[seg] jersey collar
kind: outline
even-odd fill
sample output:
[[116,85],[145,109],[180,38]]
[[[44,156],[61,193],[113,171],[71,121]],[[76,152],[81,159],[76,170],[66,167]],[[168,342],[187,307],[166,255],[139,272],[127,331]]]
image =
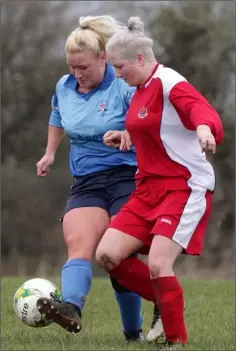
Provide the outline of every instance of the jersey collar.
[[148,78],[137,88],[138,90],[144,88],[146,88],[149,83],[151,80],[159,65],[159,63],[157,63],[154,68],[152,72]]

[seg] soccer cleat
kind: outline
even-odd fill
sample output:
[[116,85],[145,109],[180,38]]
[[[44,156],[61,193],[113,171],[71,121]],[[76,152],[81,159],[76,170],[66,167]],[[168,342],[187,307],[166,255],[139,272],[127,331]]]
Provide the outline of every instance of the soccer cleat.
[[157,341],[162,335],[163,337],[164,331],[163,326],[161,318],[159,309],[157,305],[154,305],[153,316],[153,318],[150,329],[146,338],[146,340],[150,342],[155,341]]
[[144,334],[143,336],[142,331],[141,329],[133,332],[125,332],[124,330],[124,335],[126,339],[126,340],[128,343],[131,342],[143,342],[145,339]]
[[[164,331],[162,322],[159,309],[157,305],[154,305],[153,318],[150,329],[146,338],[146,340],[150,342],[155,341],[157,341],[160,337],[164,336]],[[184,302],[184,311],[186,307],[186,305],[185,300]]]
[[77,333],[82,329],[82,324],[81,317],[76,310],[76,309],[72,304],[59,302],[43,297],[37,300],[37,307],[39,311],[44,319],[53,321],[72,334]]

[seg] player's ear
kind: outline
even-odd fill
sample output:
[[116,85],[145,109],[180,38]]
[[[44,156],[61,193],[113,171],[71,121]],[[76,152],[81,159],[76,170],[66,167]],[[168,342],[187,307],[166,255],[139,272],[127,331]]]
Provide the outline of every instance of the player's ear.
[[102,63],[106,63],[107,59],[107,56],[105,51],[102,51],[100,54],[100,59]]
[[141,67],[142,66],[144,65],[144,55],[142,53],[138,53],[136,57],[137,57],[137,61]]

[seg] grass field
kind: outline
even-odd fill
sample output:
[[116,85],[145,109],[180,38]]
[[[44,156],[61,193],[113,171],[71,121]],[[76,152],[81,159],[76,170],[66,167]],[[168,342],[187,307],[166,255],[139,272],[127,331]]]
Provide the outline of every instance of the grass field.
[[[25,325],[15,314],[12,305],[13,295],[21,283],[30,278],[6,278],[2,279],[2,297],[1,301],[2,313],[2,350],[83,350],[160,350],[157,344],[138,343],[127,345],[122,335],[118,308],[108,279],[95,279],[88,297],[83,317],[83,330],[79,334],[71,335],[55,324],[45,328],[31,328]],[[234,281],[191,280],[183,279],[181,281],[185,291],[186,309],[186,322],[189,334],[189,344],[183,350],[235,350],[235,345],[234,337],[235,333],[235,308]],[[146,335],[152,316],[152,305],[144,300],[143,305],[144,324],[143,329]],[[49,279],[59,285],[59,279]]]

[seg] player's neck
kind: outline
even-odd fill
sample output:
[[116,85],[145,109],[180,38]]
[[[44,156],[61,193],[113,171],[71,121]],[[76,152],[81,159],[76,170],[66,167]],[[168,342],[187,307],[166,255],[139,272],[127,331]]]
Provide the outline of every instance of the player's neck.
[[145,64],[143,77],[142,78],[142,82],[139,87],[142,87],[149,79],[154,73],[154,71],[158,63],[155,59],[154,61],[148,62]]
[[156,61],[149,62],[146,64],[145,73],[144,81],[146,81],[153,73],[153,72],[157,65],[157,61],[155,60]]

